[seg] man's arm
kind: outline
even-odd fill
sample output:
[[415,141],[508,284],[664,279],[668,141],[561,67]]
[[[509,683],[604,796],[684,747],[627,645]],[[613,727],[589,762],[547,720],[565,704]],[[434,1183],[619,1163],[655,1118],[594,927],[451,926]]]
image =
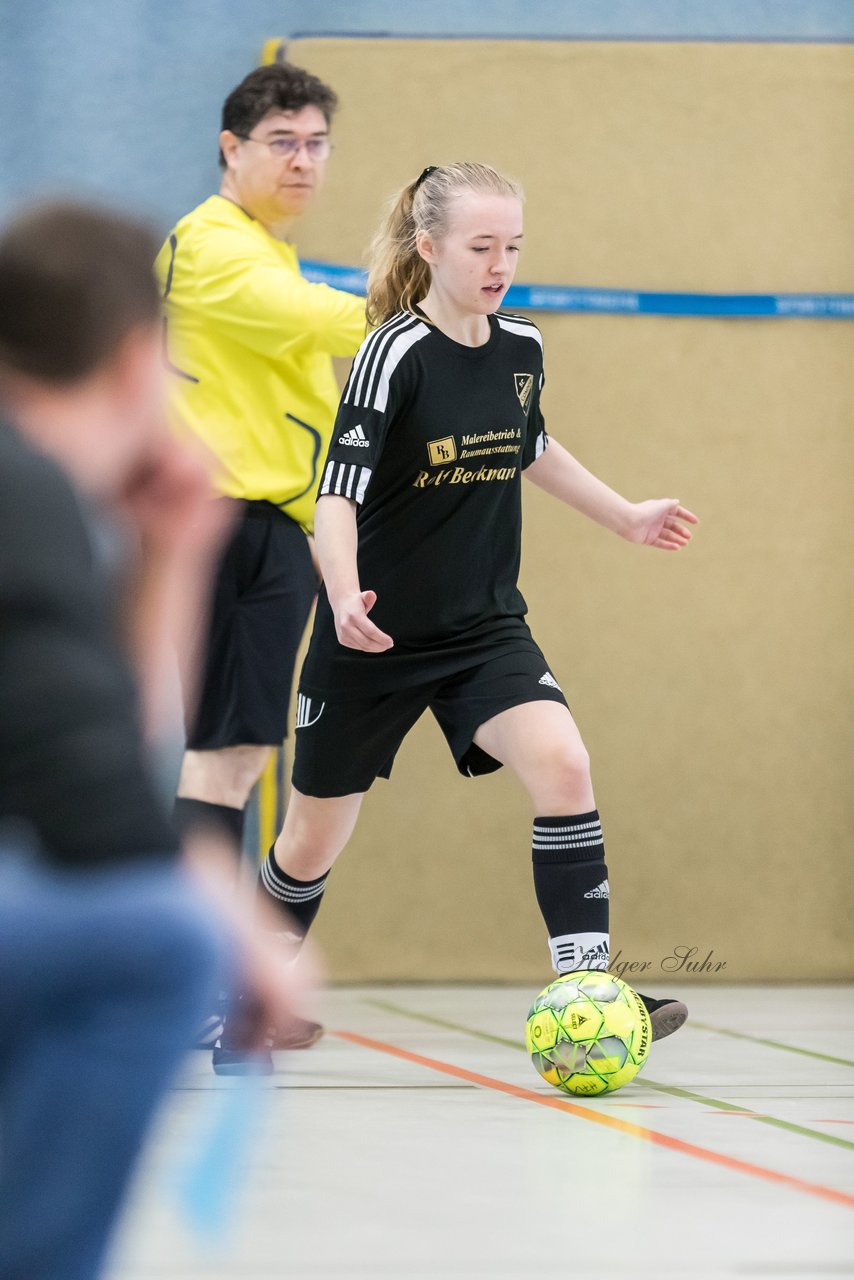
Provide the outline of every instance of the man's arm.
[[198,647],[201,637],[200,619],[206,616],[215,560],[228,530],[229,508],[214,501],[207,467],[187,445],[166,437],[155,445],[127,482],[117,513],[128,525],[136,545],[126,585],[123,610],[128,650],[138,682],[145,735],[152,742],[168,733],[174,720],[175,691],[171,677],[177,656],[185,705],[194,703],[201,659]]
[[261,254],[255,237],[230,228],[229,232],[208,232],[193,245],[192,271],[194,284],[192,307],[236,341],[270,358],[282,357],[294,345],[342,357],[354,356],[365,335],[365,302],[355,295],[320,284],[311,283],[295,272]]

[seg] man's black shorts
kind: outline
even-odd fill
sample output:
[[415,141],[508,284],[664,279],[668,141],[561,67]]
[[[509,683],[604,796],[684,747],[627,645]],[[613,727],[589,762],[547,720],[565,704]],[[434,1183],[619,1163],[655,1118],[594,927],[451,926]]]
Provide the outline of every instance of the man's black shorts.
[[568,705],[543,656],[529,646],[516,652],[505,652],[450,677],[371,697],[336,699],[298,694],[293,784],[300,793],[321,799],[367,791],[377,777],[389,778],[397,749],[423,712],[429,708],[439,724],[461,774],[473,777],[499,769],[501,764],[472,742],[477,729],[489,719],[515,706],[544,699]]
[[287,716],[297,652],[318,586],[307,538],[300,527],[271,504],[261,501],[246,502],[223,498],[240,506],[237,525],[221,560],[214,587],[204,668],[196,715],[187,728],[187,749],[209,750],[238,745],[280,745],[286,736]]

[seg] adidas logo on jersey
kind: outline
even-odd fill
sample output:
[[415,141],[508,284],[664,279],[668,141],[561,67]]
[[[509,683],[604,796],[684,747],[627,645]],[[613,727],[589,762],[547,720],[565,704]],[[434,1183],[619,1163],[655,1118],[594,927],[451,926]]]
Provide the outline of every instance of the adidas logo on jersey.
[[360,423],[337,439],[339,444],[363,448],[370,447],[369,442],[365,435]]
[[587,899],[609,899],[609,884],[606,878],[600,884],[583,895]]
[[548,670],[538,681],[539,684],[555,688],[562,692],[561,688],[550,672]]

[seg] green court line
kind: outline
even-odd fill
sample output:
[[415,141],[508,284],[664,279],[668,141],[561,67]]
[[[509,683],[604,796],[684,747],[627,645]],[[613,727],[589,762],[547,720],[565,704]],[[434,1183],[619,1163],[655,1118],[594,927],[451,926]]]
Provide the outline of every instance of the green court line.
[[773,1040],[759,1037],[699,1021],[692,1017],[689,1025],[693,1028],[709,1031],[758,1044],[844,1066],[854,1067],[854,1061],[843,1058],[821,1053],[813,1050],[787,1044]]
[[[758,1114],[748,1109],[673,1086],[652,1080],[644,1073],[638,1082],[656,1091],[683,1098],[727,1111],[743,1113],[748,1118],[797,1135],[804,1136],[849,1150],[854,1150],[854,1142],[833,1135],[820,1132],[774,1117]],[[388,1001],[367,998],[364,1003],[391,1013],[491,1042],[520,1051],[520,1044],[513,1040],[481,1031],[396,1005]]]

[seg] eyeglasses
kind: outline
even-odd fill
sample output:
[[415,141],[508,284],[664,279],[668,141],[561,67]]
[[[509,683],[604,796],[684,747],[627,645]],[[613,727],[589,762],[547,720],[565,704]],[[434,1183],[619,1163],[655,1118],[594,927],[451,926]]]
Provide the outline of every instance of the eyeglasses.
[[314,161],[322,161],[328,158],[333,148],[330,139],[326,136],[306,138],[288,137],[277,137],[267,140],[253,138],[247,135],[234,134],[243,140],[266,146],[275,157],[283,159],[290,159],[294,157],[304,148],[309,158]]

